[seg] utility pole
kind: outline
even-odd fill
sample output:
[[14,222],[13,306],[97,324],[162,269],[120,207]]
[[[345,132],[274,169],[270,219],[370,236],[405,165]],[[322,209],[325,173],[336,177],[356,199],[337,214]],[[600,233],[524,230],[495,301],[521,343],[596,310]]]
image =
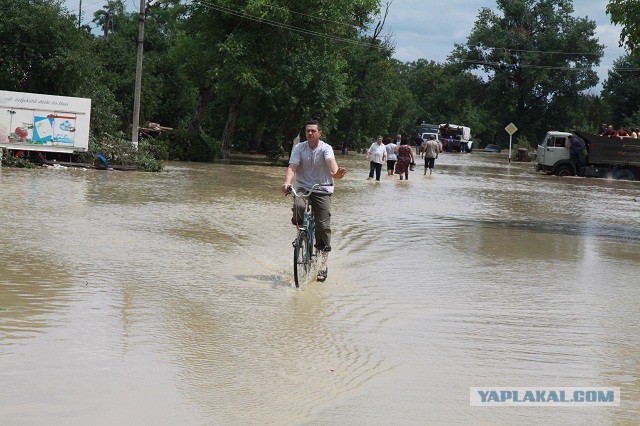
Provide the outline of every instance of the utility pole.
[[145,0],[140,0],[139,31],[137,45],[137,52],[136,75],[135,84],[133,121],[132,132],[132,143],[137,148],[138,146],[140,110],[141,86],[143,54],[144,30],[146,17]]
[[79,1],[79,6],[78,23],[78,29],[82,28],[81,27],[82,15],[82,0]]

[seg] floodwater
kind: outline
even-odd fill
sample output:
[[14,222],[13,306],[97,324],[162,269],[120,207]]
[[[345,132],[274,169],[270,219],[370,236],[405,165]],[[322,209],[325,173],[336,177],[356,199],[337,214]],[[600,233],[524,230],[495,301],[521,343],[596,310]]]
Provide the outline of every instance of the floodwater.
[[[291,200],[279,191],[285,169],[248,161],[219,164],[170,163],[163,173],[0,169],[0,424],[392,424],[636,424],[640,413],[640,183],[536,175],[531,164],[508,164],[505,155],[474,153],[441,155],[434,178],[422,177],[422,163],[406,182],[385,175],[380,183],[367,181],[368,163],[362,156],[337,157],[350,171],[336,186],[333,215],[334,238],[327,283],[312,282],[297,291],[293,287],[291,242],[295,232],[289,221]],[[622,388],[620,407],[470,407],[469,387],[601,386]]]

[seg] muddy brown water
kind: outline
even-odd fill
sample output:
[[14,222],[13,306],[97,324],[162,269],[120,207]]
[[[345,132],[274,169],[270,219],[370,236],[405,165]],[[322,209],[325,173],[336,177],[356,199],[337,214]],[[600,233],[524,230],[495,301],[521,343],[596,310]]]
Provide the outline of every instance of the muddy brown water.
[[[327,283],[311,282],[298,292],[293,288],[290,203],[279,191],[285,169],[248,161],[219,164],[170,163],[163,173],[0,169],[0,260],[0,424],[369,424],[463,424],[636,423],[640,417],[640,201],[640,183],[536,175],[531,164],[508,164],[505,156],[477,152],[467,155],[441,155],[433,178],[423,177],[421,164],[405,183],[384,175],[381,183],[367,181],[368,164],[362,156],[337,157],[350,172],[337,184],[333,210],[334,240]],[[621,388],[621,407],[561,408],[479,408],[468,405],[470,386],[605,386]]]

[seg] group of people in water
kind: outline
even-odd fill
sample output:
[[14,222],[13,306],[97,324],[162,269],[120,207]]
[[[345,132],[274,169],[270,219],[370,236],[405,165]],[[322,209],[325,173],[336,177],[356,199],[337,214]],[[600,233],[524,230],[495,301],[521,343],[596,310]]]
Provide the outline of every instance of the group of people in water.
[[638,139],[638,133],[640,133],[640,129],[634,128],[630,128],[629,132],[622,127],[617,130],[611,125],[607,125],[603,123],[600,128],[599,132],[600,136],[608,137],[629,138]]
[[[371,145],[366,154],[365,158],[370,161],[370,170],[368,179],[373,179],[375,174],[376,181],[380,181],[380,177],[383,163],[386,162],[388,175],[398,174],[401,180],[408,180],[409,172],[415,170],[415,156],[409,142],[409,137],[398,134],[395,141],[388,136],[384,144],[382,136],[378,136],[376,141]],[[435,135],[431,135],[429,140],[425,141],[418,135],[414,141],[416,146],[416,155],[420,152],[421,158],[425,159],[424,175],[426,175],[428,169],[431,176],[435,165],[435,159],[439,156],[440,150]]]

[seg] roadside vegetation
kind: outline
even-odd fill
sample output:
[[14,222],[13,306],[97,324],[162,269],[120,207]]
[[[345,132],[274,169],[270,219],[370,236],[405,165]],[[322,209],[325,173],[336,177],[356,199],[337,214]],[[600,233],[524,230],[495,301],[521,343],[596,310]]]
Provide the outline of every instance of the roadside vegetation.
[[149,6],[145,30],[141,123],[155,122],[175,129],[143,143],[137,153],[125,146],[131,131],[138,23],[138,12],[126,11],[124,0],[107,0],[88,25],[77,28],[78,17],[63,8],[59,0],[13,0],[0,10],[0,54],[5,72],[0,73],[0,89],[7,90],[92,98],[91,149],[126,165],[136,165],[146,170],[158,170],[163,160],[210,161],[230,155],[231,151],[262,153],[275,163],[285,154],[307,118],[320,118],[325,126],[324,139],[344,153],[366,147],[375,136],[415,131],[419,123],[454,123],[471,127],[475,141],[481,146],[492,143],[505,146],[504,126],[512,121],[520,128],[519,136],[533,145],[550,129],[563,130],[577,128],[593,131],[603,122],[617,126],[640,125],[640,76],[624,70],[640,68],[640,59],[632,54],[639,38],[634,24],[640,12],[623,9],[628,2],[612,0],[608,6],[613,20],[624,27],[623,39],[631,53],[620,58],[604,83],[602,95],[593,92],[599,81],[594,68],[599,65],[604,51],[597,38],[595,21],[573,15],[572,0],[530,0],[498,1],[496,10],[482,8],[465,44],[456,45],[445,63],[422,59],[404,63],[393,58],[394,40],[385,27],[388,4],[377,0],[336,0],[320,3],[310,0],[283,3],[258,0],[204,0],[191,2],[168,0]]

